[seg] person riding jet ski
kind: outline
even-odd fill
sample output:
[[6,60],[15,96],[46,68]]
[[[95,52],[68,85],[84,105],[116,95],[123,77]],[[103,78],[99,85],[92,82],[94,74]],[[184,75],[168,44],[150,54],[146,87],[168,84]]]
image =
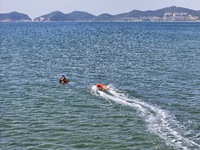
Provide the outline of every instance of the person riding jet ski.
[[107,88],[104,84],[96,84],[96,87],[100,90],[108,90],[108,86]]

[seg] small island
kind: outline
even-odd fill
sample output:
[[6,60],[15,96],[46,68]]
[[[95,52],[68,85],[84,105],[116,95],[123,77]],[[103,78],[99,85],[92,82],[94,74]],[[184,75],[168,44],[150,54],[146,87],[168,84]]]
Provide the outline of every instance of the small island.
[[30,22],[31,20],[31,19],[28,15],[21,13],[15,12],[12,12],[8,13],[0,14],[0,22]]

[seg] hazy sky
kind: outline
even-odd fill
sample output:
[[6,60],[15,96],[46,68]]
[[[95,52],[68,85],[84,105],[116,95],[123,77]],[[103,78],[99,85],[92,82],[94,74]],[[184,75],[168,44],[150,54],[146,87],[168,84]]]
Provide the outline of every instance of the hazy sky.
[[129,12],[135,9],[140,10],[154,10],[162,8],[171,6],[184,7],[196,10],[200,10],[200,0],[0,0],[0,13],[6,13],[10,12],[15,11],[29,15],[32,19],[51,12],[56,11],[60,11],[64,13],[69,13],[73,11],[85,11],[92,14],[97,15],[99,15],[103,13],[108,13],[113,15],[121,13]]

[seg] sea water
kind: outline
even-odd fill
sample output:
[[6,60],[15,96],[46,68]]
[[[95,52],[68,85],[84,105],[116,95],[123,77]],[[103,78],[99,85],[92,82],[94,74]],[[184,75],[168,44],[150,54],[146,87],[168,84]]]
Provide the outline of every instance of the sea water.
[[[200,23],[187,23],[183,22],[175,23],[85,23],[45,22],[43,23],[0,23],[0,114],[0,149],[4,150],[21,149],[83,149],[100,150],[105,149],[112,150],[148,149],[171,150],[176,149],[193,150],[200,150]],[[102,83],[109,86],[109,92],[100,91],[93,85],[97,83]],[[63,74],[70,80],[69,84],[63,85],[59,84],[59,79]]]

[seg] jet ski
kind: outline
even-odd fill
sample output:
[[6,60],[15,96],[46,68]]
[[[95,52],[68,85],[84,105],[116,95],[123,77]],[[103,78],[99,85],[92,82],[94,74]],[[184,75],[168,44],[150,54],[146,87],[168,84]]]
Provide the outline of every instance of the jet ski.
[[110,89],[109,88],[103,84],[96,84],[96,87],[100,90],[106,91]]

